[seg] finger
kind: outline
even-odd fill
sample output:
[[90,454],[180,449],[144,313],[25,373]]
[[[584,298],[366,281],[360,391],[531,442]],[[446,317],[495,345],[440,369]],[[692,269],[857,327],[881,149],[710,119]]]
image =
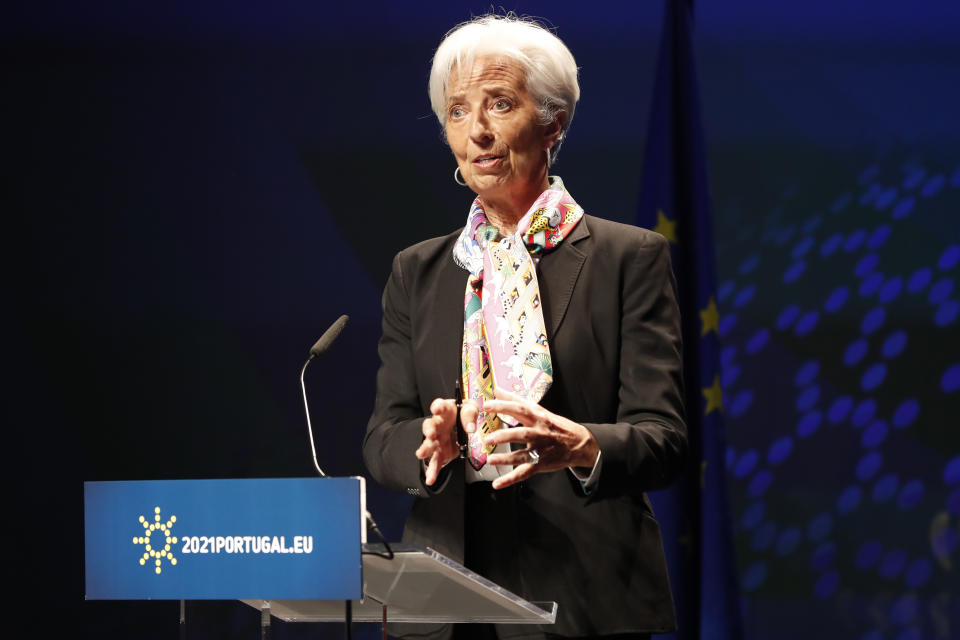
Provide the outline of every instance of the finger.
[[443,418],[445,422],[452,420],[455,416],[456,412],[455,400],[449,399],[435,398],[431,403],[430,408],[432,414]]
[[461,423],[467,433],[472,433],[476,428],[476,423],[479,413],[477,405],[474,401],[470,400],[463,403],[460,414]]
[[497,453],[489,455],[486,463],[493,466],[516,466],[532,462],[528,449],[520,449],[520,450],[502,453]]
[[438,445],[435,440],[424,440],[414,454],[417,458],[422,460],[428,458],[437,451]]
[[425,483],[429,486],[433,485],[436,480],[439,473],[440,466],[439,459],[439,452],[434,452],[427,466],[425,473]]
[[509,473],[499,477],[491,483],[494,489],[501,489],[523,481],[532,476],[536,471],[536,466],[528,463],[519,466]]
[[424,438],[417,452],[418,457],[423,458],[429,457],[430,454],[440,446],[441,440],[435,422],[431,419],[429,422],[425,421],[423,427],[423,434]]
[[438,435],[438,416],[432,416],[432,417],[424,419],[422,426],[422,432],[425,439],[430,440],[436,439]]
[[501,400],[495,399],[484,402],[484,408],[489,412],[506,415],[516,419],[523,424],[531,424],[537,421],[539,417],[537,413],[539,407],[531,403],[523,401]]
[[[438,424],[441,419],[436,416],[423,419],[421,428],[424,439],[417,451],[417,456],[421,458],[429,457],[430,453],[438,446],[439,434]],[[422,455],[420,454],[426,452]]]
[[521,443],[526,444],[530,443],[535,435],[533,429],[526,427],[515,427],[513,428],[507,428],[499,429],[487,435],[483,439],[483,444],[489,446],[494,446],[505,443]]

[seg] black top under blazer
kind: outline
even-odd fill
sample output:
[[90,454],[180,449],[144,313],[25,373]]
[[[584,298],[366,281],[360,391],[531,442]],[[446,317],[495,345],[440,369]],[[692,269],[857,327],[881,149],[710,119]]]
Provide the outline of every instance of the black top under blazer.
[[[555,378],[540,405],[587,427],[601,447],[600,479],[589,496],[567,470],[535,475],[510,494],[509,517],[503,536],[470,543],[489,546],[479,555],[503,560],[470,568],[530,601],[558,601],[557,623],[549,626],[497,625],[500,638],[543,637],[544,632],[566,636],[672,631],[676,625],[660,531],[644,491],[667,487],[681,472],[687,446],[682,399],[681,326],[667,240],[654,232],[585,215],[562,244],[541,257],[537,271]],[[396,255],[383,296],[383,319],[376,401],[362,447],[365,465],[377,483],[417,496],[403,533],[403,541],[430,547],[459,562],[478,553],[465,552],[464,509],[482,513],[490,506],[485,500],[465,506],[464,460],[451,462],[434,488],[425,486],[422,464],[413,454],[422,442],[422,423],[434,398],[452,398],[460,364],[466,272],[453,261],[452,250],[460,231],[411,246]],[[391,633],[449,639],[451,625],[396,625]]]

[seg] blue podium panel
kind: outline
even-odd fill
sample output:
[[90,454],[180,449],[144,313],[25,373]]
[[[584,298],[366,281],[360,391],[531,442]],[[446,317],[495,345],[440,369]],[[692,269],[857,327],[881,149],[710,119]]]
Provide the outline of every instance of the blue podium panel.
[[364,478],[313,478],[305,479],[182,480],[168,481],[84,482],[86,599],[358,599],[362,598],[361,553],[364,511]]

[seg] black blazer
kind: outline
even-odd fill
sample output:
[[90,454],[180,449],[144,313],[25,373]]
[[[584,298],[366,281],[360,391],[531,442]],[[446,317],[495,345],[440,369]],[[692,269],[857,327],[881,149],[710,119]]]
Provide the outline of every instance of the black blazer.
[[[558,601],[558,622],[550,627],[498,626],[500,638],[552,633],[571,636],[670,631],[676,626],[659,528],[644,491],[666,487],[679,475],[686,452],[686,431],[683,419],[680,320],[667,240],[657,233],[585,215],[567,238],[538,262],[538,277],[555,378],[540,405],[588,427],[601,446],[600,480],[589,496],[567,470],[533,476],[515,492],[513,539],[488,541],[492,553],[501,553],[510,570],[489,566],[485,576],[531,601]],[[364,463],[377,483],[417,496],[402,540],[430,547],[455,560],[464,562],[464,471],[461,459],[449,464],[438,487],[426,487],[421,463],[412,455],[422,441],[421,424],[434,397],[452,398],[459,369],[467,272],[455,264],[450,253],[460,231],[412,246],[396,255],[383,296],[383,329],[375,406],[363,444]],[[406,630],[449,638],[450,626]]]

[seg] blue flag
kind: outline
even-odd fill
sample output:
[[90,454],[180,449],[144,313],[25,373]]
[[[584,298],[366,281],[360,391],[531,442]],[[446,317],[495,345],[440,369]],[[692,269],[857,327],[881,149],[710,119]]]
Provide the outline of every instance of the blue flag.
[[693,640],[733,639],[743,637],[735,556],[732,540],[725,477],[725,441],[720,383],[719,315],[716,304],[716,278],[708,176],[692,47],[692,10],[689,0],[667,0],[649,123],[638,224],[661,233],[670,241],[683,321],[685,395],[690,446],[687,467],[682,479],[670,489],[650,494],[662,528],[678,616],[678,630],[672,637]]

